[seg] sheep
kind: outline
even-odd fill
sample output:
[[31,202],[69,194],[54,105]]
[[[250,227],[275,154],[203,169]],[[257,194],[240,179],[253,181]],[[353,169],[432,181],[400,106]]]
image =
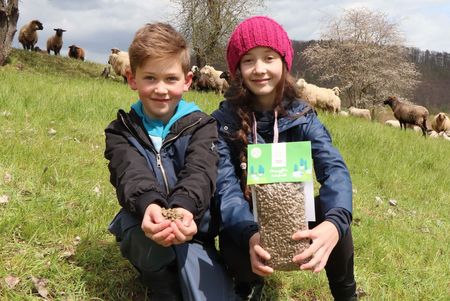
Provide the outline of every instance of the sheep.
[[43,30],[43,26],[41,22],[37,20],[32,20],[21,28],[19,32],[19,36],[18,39],[19,41],[22,45],[24,50],[33,50],[35,45],[37,44],[38,38],[37,30]]
[[348,108],[349,114],[352,116],[363,118],[368,119],[366,120],[371,120],[371,115],[370,110],[366,109],[356,108],[352,106]]
[[341,109],[341,101],[338,95],[341,92],[339,88],[335,87],[331,89],[319,87],[313,84],[308,84],[302,77],[296,83],[299,89],[301,97],[305,99],[311,106],[319,108],[325,111],[328,111],[334,113],[338,113]]
[[113,48],[111,48],[111,53],[114,54],[119,54],[117,53],[121,52],[121,50],[115,47]]
[[427,127],[426,122],[429,115],[428,111],[425,107],[406,103],[399,100],[394,96],[389,96],[383,103],[390,106],[394,114],[394,116],[400,123],[400,129],[404,128],[406,130],[406,124],[416,125],[420,127],[424,136],[426,137]]
[[439,135],[436,131],[432,130],[429,132],[429,136],[432,138],[438,138],[439,136]]
[[49,55],[51,51],[53,51],[55,55],[59,55],[61,49],[63,44],[63,42],[62,38],[63,32],[66,32],[66,30],[59,28],[57,28],[53,30],[57,32],[56,33],[55,35],[50,37],[47,41],[47,52]]
[[450,120],[448,116],[445,113],[441,112],[434,117],[431,123],[431,125],[432,129],[436,131],[437,133],[450,131]]
[[105,66],[101,74],[101,77],[108,78],[109,78],[111,70],[111,65],[107,65],[106,68]]
[[387,120],[383,123],[388,126],[390,126],[396,128],[400,128],[400,122],[397,120]]
[[47,54],[47,52],[41,49],[37,46],[35,47],[34,47],[33,51],[38,53]]
[[349,112],[345,111],[341,111],[338,113],[340,116],[347,117],[349,116]]
[[84,61],[85,57],[85,53],[84,49],[75,45],[72,45],[67,48],[69,48],[68,55],[71,58],[79,59],[83,61]]
[[438,134],[438,135],[444,139],[448,141],[450,141],[450,136],[444,132],[443,131]]
[[126,71],[130,68],[130,64],[128,52],[120,51],[117,53],[111,53],[109,57],[108,64],[110,64],[116,74],[121,76],[124,78],[124,82],[127,83]]
[[229,71],[223,71],[220,75],[219,77],[226,80],[228,84],[229,87],[231,84],[231,75]]
[[214,67],[207,65],[204,66],[204,67],[200,69],[200,73],[208,78],[211,86],[215,91],[217,93],[223,93],[229,88],[229,84],[228,83],[224,78],[219,78],[222,73],[222,71],[217,71]]

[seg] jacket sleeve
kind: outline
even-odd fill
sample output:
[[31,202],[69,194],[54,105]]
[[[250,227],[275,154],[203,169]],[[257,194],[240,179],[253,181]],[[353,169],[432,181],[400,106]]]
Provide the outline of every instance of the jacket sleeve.
[[157,181],[149,168],[146,160],[130,142],[117,130],[110,126],[105,131],[106,141],[105,158],[109,161],[108,166],[110,173],[110,182],[116,188],[116,192],[120,205],[133,214],[142,219],[146,209],[150,204],[156,202],[163,207],[167,207],[166,196],[159,186]]
[[339,231],[340,237],[346,233],[351,221],[352,203],[352,185],[350,175],[347,167],[339,151],[332,145],[332,141],[328,131],[318,119],[316,113],[312,113],[307,117],[311,119],[305,127],[305,140],[311,140],[312,153],[314,168],[317,180],[321,185],[319,192],[323,212],[324,210],[325,219],[335,224]]
[[249,239],[254,233],[258,232],[258,226],[251,211],[248,203],[244,196],[240,186],[240,182],[236,175],[234,167],[232,163],[229,147],[225,140],[219,135],[218,149],[219,155],[219,164],[217,186],[216,197],[220,204],[220,208],[222,224],[222,230],[235,240],[236,244],[243,247],[244,249],[248,249]]
[[168,202],[171,207],[181,207],[191,212],[194,216],[194,220],[200,220],[204,213],[210,207],[210,202],[215,190],[217,177],[217,172],[218,156],[216,148],[217,138],[217,131],[215,119],[208,117],[208,122],[196,129],[191,136],[185,155],[185,163],[183,168],[178,175],[178,180],[171,193]]

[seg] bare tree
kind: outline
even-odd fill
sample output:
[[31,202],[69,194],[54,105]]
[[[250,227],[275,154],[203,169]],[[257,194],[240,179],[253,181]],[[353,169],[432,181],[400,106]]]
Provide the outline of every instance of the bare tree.
[[0,0],[0,66],[6,65],[6,61],[11,49],[12,41],[17,30],[17,23],[19,15],[18,4],[18,0]]
[[194,53],[196,65],[201,66],[205,64],[224,65],[224,49],[229,36],[239,21],[249,15],[258,8],[264,6],[264,0],[175,0],[174,2],[179,8],[175,21],[180,30],[191,43]]
[[310,46],[302,53],[312,73],[316,75],[321,82],[332,85],[340,85],[344,96],[350,105],[361,107],[373,107],[389,94],[399,95],[406,97],[413,93],[415,87],[418,83],[419,74],[414,64],[409,62],[406,48],[402,46],[404,39],[396,23],[390,22],[385,14],[368,10],[364,8],[345,10],[343,15],[335,20],[330,21],[326,30],[322,35],[323,40]]

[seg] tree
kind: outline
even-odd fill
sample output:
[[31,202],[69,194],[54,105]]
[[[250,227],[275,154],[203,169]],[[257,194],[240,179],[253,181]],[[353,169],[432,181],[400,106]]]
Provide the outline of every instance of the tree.
[[263,6],[264,0],[176,0],[174,1],[179,8],[175,22],[180,30],[191,43],[195,58],[195,64],[199,66],[206,64],[213,64],[222,68],[224,64],[224,58],[223,56],[227,41],[231,33],[240,20],[244,18],[257,8]]
[[388,95],[396,95],[404,97],[410,96],[418,82],[420,74],[413,63],[409,62],[407,49],[402,45],[404,40],[396,23],[390,22],[385,14],[368,10],[364,8],[345,10],[342,16],[329,22],[326,31],[322,35],[323,40],[308,47],[303,53],[305,59],[311,72],[322,82],[331,86],[340,85],[344,97],[351,105],[359,107],[372,107],[379,103]]
[[0,0],[0,66],[6,65],[6,61],[11,50],[12,41],[17,30],[17,23],[19,15],[18,4],[18,0]]

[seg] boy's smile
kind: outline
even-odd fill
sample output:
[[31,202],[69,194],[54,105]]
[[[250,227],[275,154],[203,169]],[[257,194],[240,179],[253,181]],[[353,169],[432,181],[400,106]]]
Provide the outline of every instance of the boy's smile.
[[179,58],[176,56],[159,59],[146,59],[144,63],[138,66],[134,75],[130,71],[128,75],[128,81],[131,88],[138,91],[139,97],[143,105],[144,111],[149,118],[161,120],[165,125],[173,115],[178,104],[181,99],[184,92],[188,91],[190,85],[192,81],[192,72],[184,73]]

